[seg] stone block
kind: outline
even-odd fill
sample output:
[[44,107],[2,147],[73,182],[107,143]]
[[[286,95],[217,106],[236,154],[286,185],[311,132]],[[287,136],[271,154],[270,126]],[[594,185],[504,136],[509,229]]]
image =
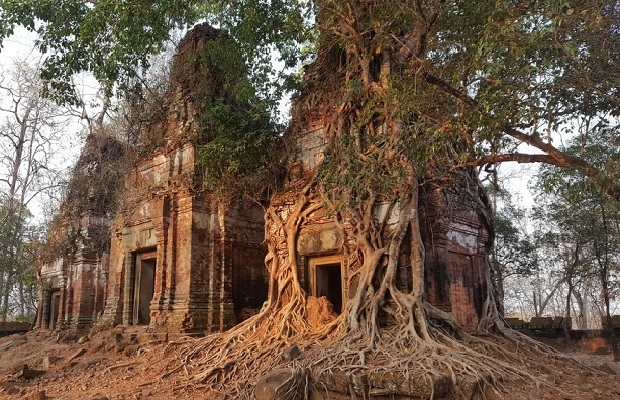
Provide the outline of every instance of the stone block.
[[44,400],[48,399],[44,390],[40,390],[42,391],[39,391],[32,393],[29,394],[24,397],[25,400]]
[[94,358],[87,360],[77,363],[73,368],[74,371],[84,371],[93,366],[101,363],[104,360],[101,358]]
[[[620,315],[612,315],[611,318],[612,326],[615,328],[620,328]],[[601,316],[602,327],[605,329],[609,327],[609,325],[608,320],[606,316]]]
[[565,320],[569,329],[573,328],[572,327],[572,319],[570,318],[566,319],[565,317],[556,316],[558,317],[553,317],[553,328],[556,329],[563,329],[563,324]]
[[526,322],[519,318],[505,318],[505,322],[509,325],[508,326],[514,329],[524,329],[528,327],[528,325]]
[[130,357],[136,354],[139,346],[131,344],[133,345],[128,345],[124,348],[123,353],[125,356]]
[[27,369],[30,367],[26,364],[17,364],[12,367],[11,366],[10,373],[12,374],[16,374],[25,369]]
[[8,377],[4,377],[6,378],[0,379],[0,389],[3,389],[8,392],[10,388],[18,387],[17,393],[23,387],[26,385],[23,383],[18,382]]
[[22,394],[27,386],[27,384],[10,380],[6,380],[8,381],[3,381],[0,385],[1,386],[3,387],[6,394],[14,395],[18,395]]
[[43,356],[42,364],[45,369],[48,369],[53,365],[59,362],[62,358],[63,357],[51,356],[45,356],[44,358]]
[[281,358],[284,362],[287,362],[292,360],[296,358],[300,355],[300,350],[298,346],[294,344],[283,351]]
[[86,349],[82,348],[80,348],[70,356],[67,360],[67,362],[70,362],[83,355],[86,353]]
[[530,329],[551,329],[553,326],[553,318],[551,317],[532,317],[528,325]]
[[28,380],[33,379],[42,375],[47,371],[30,369],[25,363],[22,368],[15,372],[13,375],[14,378],[19,379]]
[[607,355],[611,353],[611,351],[608,347],[602,346],[595,348],[594,353],[596,355]]
[[256,400],[278,400],[284,398],[283,394],[287,391],[284,385],[292,376],[292,371],[288,369],[274,369],[261,377],[257,383],[254,390],[254,395]]
[[612,375],[616,375],[616,371],[607,363],[594,367],[598,370],[605,373]]

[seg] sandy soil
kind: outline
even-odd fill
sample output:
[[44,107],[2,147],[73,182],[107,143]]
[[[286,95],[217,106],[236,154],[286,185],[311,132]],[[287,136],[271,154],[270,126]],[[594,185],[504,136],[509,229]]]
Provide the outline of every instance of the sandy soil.
[[[22,398],[35,400],[54,399],[109,400],[124,399],[219,399],[223,397],[190,383],[181,369],[166,376],[179,365],[175,355],[176,343],[187,339],[150,334],[136,330],[123,332],[116,330],[97,333],[89,339],[74,337],[66,337],[53,332],[40,331],[0,338],[0,399]],[[579,364],[548,359],[524,359],[524,367],[537,376],[546,376],[549,386],[538,387],[533,383],[513,385],[501,396],[490,395],[489,399],[601,400],[620,399],[620,363],[614,363],[610,354],[600,356],[572,353],[581,362],[594,368],[589,369]],[[44,375],[27,380],[14,378],[25,363],[28,367],[26,373],[31,370],[45,371]],[[536,365],[546,365],[551,368],[541,368]],[[166,339],[173,339],[172,345]]]

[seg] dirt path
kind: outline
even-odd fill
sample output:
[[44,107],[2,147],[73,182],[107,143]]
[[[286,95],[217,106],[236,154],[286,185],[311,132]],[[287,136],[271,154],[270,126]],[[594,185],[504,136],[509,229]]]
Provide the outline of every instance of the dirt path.
[[[100,333],[86,341],[78,342],[76,338],[66,338],[50,332],[40,331],[0,338],[0,399],[22,398],[35,400],[56,399],[106,400],[135,399],[219,399],[224,397],[189,383],[181,369],[167,377],[164,375],[179,366],[175,353],[177,345],[168,343],[165,337],[152,335],[137,331],[121,334],[119,330]],[[613,362],[611,356],[591,356],[576,353],[577,358],[588,365],[601,368],[609,373],[586,369],[576,364],[551,362],[551,360],[524,360],[524,366],[536,374],[548,376],[548,381],[555,382],[555,387],[537,387],[533,384],[514,385],[504,397],[494,396],[498,399],[591,400],[620,399],[620,385],[618,376],[610,372],[620,373],[620,364]],[[45,371],[44,375],[27,380],[14,378],[21,373],[25,375],[37,373],[32,371]],[[535,367],[546,363],[550,368]],[[559,393],[560,388],[568,393]]]

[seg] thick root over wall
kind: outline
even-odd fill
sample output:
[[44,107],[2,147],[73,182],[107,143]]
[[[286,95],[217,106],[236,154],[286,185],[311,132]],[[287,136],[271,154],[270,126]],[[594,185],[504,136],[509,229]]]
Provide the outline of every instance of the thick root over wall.
[[[422,302],[420,283],[407,293],[394,286],[399,249],[407,228],[413,232],[411,266],[414,276],[421,277],[423,252],[417,232],[417,199],[414,194],[402,195],[398,202],[400,220],[385,244],[375,238],[363,237],[367,229],[358,230],[360,284],[354,297],[339,317],[331,316],[324,300],[307,296],[300,286],[297,276],[296,238],[299,231],[321,205],[311,197],[310,185],[303,189],[284,215],[270,208],[267,217],[267,236],[270,240],[266,263],[270,273],[270,295],[262,311],[229,331],[171,344],[167,351],[180,355],[180,365],[162,375],[163,379],[183,373],[194,383],[218,397],[222,395],[231,398],[254,398],[254,388],[261,377],[271,373],[273,378],[256,398],[274,397],[279,399],[332,398],[407,398],[420,399],[465,398],[496,398],[516,383],[554,388],[553,382],[540,377],[554,374],[549,367],[533,361],[545,356],[553,363],[571,362],[556,351],[508,329],[490,312],[483,333],[475,336],[464,333],[450,315]],[[283,353],[294,344],[300,349],[300,355],[292,360]]]

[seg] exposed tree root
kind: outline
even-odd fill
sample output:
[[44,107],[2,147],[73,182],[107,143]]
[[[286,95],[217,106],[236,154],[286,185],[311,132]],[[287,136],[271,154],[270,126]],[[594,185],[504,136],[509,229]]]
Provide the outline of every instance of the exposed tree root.
[[[504,393],[513,384],[544,386],[551,390],[554,384],[543,376],[554,371],[529,359],[543,356],[560,362],[564,359],[555,351],[516,334],[503,326],[493,294],[489,265],[485,272],[487,292],[476,335],[466,334],[452,316],[425,302],[424,287],[425,251],[420,229],[418,177],[436,172],[418,171],[420,160],[408,159],[403,144],[402,115],[398,115],[398,104],[383,96],[390,88],[384,77],[389,75],[393,58],[374,47],[369,53],[354,28],[338,24],[335,37],[352,35],[345,49],[347,66],[343,72],[344,81],[356,80],[352,86],[343,85],[341,97],[324,121],[327,144],[321,170],[309,171],[290,184],[291,191],[276,195],[266,213],[267,266],[269,273],[269,297],[260,313],[228,331],[181,345],[179,353],[181,365],[164,376],[184,370],[189,378],[213,391],[236,398],[252,398],[254,384],[271,371],[278,372],[277,399],[306,399],[313,393],[336,393],[353,398],[380,396],[420,399],[449,398],[475,399]],[[298,276],[298,239],[300,232],[327,217],[325,211],[329,211],[344,240],[341,251],[346,255],[349,284],[356,279],[355,288],[340,317],[318,323],[311,318],[308,305],[314,300],[304,292]],[[457,143],[447,144],[433,157],[443,156],[448,164],[458,158]],[[301,355],[292,361],[283,359],[282,351],[294,344],[301,348]],[[463,172],[458,183],[468,185],[477,180],[475,174]],[[471,210],[485,214],[489,210],[472,198]],[[370,59],[376,56],[381,61],[378,73],[371,73]],[[404,120],[414,125],[420,116],[415,113]],[[291,188],[295,184],[306,185],[301,188]],[[341,9],[348,15],[352,9]],[[430,171],[436,166],[424,165]]]
[[[338,393],[355,398],[367,399],[373,396],[396,396],[419,399],[461,398],[465,399],[484,398],[492,393],[501,394],[517,383],[547,387],[553,391],[553,381],[548,381],[543,377],[554,373],[550,368],[532,360],[541,357],[560,364],[569,359],[548,347],[504,327],[492,309],[484,330],[479,329],[476,335],[465,334],[451,315],[434,308],[422,300],[422,286],[416,283],[407,292],[395,286],[398,255],[406,230],[412,231],[411,269],[418,278],[422,272],[423,248],[417,235],[417,199],[414,191],[409,193],[392,206],[398,207],[399,220],[392,228],[388,240],[364,237],[365,228],[357,231],[358,250],[362,264],[359,270],[360,284],[355,296],[347,305],[342,315],[323,325],[311,324],[308,313],[308,297],[300,287],[297,275],[296,237],[300,229],[319,205],[308,184],[283,212],[271,209],[266,218],[270,252],[266,260],[270,273],[270,295],[261,312],[229,331],[181,343],[179,354],[182,364],[161,377],[165,378],[183,369],[189,378],[215,392],[232,395],[236,398],[252,398],[253,388],[260,377],[277,368],[290,368],[291,374],[278,388],[278,399],[305,399],[312,393]],[[294,344],[301,348],[301,355],[293,361],[281,359],[283,351]]]
[[133,366],[137,364],[136,362],[127,362],[129,363],[124,363],[110,366],[105,368],[104,370],[104,374],[117,369],[123,368],[127,368]]

